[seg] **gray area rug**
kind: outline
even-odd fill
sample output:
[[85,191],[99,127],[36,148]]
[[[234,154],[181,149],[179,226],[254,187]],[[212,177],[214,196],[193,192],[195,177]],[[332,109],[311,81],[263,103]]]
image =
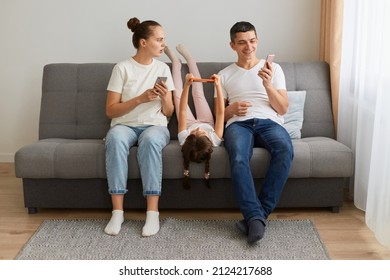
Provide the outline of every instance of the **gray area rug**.
[[45,220],[21,251],[16,258],[20,260],[112,260],[116,259],[127,260],[131,259],[142,260],[146,259],[153,260],[204,260],[208,259],[223,260],[323,260],[329,259],[327,252],[312,221],[308,220],[269,220],[267,224],[264,238],[254,245],[249,245],[244,235],[236,229],[234,220],[182,220],[170,218],[160,220],[161,229],[157,235],[150,237],[141,237],[141,230],[145,221],[135,220],[126,220],[119,235],[113,236],[106,235],[103,231],[109,220],[93,220],[89,219],[67,220]]

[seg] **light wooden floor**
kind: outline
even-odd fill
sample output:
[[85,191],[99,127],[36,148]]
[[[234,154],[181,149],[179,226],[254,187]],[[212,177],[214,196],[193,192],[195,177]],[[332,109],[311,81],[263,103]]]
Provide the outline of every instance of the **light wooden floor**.
[[[352,202],[347,199],[340,213],[332,213],[325,209],[276,209],[269,219],[311,219],[315,224],[322,240],[327,249],[331,259],[370,260],[390,260],[390,251],[378,243],[373,234],[365,225],[363,212],[354,207]],[[0,260],[13,260],[19,251],[37,229],[44,219],[91,218],[110,218],[110,210],[40,209],[37,214],[29,215],[24,207],[23,201],[22,180],[14,177],[14,163],[0,163]],[[184,219],[241,219],[239,211],[225,210],[197,210],[175,211],[161,210],[160,214],[162,218],[169,216]],[[134,211],[126,211],[125,219],[144,219],[144,211]]]

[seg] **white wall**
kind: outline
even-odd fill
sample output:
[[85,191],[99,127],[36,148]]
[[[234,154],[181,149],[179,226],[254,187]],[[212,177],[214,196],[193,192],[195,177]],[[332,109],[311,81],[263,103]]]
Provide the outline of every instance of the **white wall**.
[[[293,62],[318,60],[319,47],[320,9],[320,0],[242,0],[238,1],[214,0],[198,0],[194,1],[174,0],[144,0],[140,1],[122,0],[0,0],[0,81],[1,85],[0,98],[0,162],[12,162],[15,152],[24,145],[37,140],[42,74],[44,64],[60,62],[117,62],[133,54],[134,50],[131,43],[131,33],[126,26],[127,19],[135,16],[142,20],[154,19],[163,25],[167,38],[167,44],[174,48],[179,42],[187,46],[197,61],[233,61],[237,58],[229,46],[229,29],[235,22],[243,20],[250,21],[256,26],[260,41],[258,56],[262,57],[271,52],[276,54],[276,61],[288,61]],[[167,57],[163,56],[162,61],[168,61]]]

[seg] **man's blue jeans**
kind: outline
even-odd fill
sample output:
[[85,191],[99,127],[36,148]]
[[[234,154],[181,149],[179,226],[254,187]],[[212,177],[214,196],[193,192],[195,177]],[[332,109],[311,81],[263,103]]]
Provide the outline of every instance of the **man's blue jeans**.
[[[258,219],[264,222],[276,206],[278,202],[288,176],[293,158],[293,147],[290,137],[285,128],[273,121],[268,119],[250,119],[245,121],[235,122],[231,124],[226,128],[224,136],[225,146],[229,155],[232,181],[234,190],[239,207],[247,223],[255,219]],[[253,147],[261,147],[267,149],[271,156],[269,168],[264,179],[264,183],[258,196],[256,192],[250,166],[250,162],[253,152]]]
[[[161,126],[154,126],[132,127],[121,125],[115,125],[108,131],[105,142],[106,156],[106,170],[109,189],[109,194],[125,194],[127,191],[128,167],[128,157],[130,149],[133,145],[138,145],[137,150],[137,158],[140,170],[143,187],[143,192],[144,196],[151,195],[161,195],[162,173],[162,150],[169,142],[170,136],[167,127]],[[129,164],[136,164],[135,162]]]

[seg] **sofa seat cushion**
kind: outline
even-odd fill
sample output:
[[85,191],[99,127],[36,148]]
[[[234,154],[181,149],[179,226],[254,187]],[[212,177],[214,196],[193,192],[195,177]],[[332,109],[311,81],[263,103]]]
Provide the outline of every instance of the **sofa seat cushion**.
[[[15,156],[16,176],[22,178],[41,178],[45,179],[54,178],[71,179],[106,178],[104,144],[103,140],[85,139],[74,140],[53,138],[42,140],[26,146],[19,150]],[[294,152],[294,159],[289,178],[329,177],[352,177],[353,169],[352,154],[351,150],[341,143],[326,137],[309,137],[293,140]],[[173,140],[163,149],[163,179],[177,179],[183,177],[183,162],[181,148],[177,140]],[[230,178],[230,167],[228,155],[224,147],[214,147],[210,163],[210,178]],[[269,164],[270,156],[266,150],[261,148],[254,148],[251,164],[252,173],[254,178],[264,178]],[[140,174],[137,162],[137,147],[131,147],[129,155],[129,179],[140,179]],[[190,178],[204,179],[204,163],[190,163]]]
[[41,178],[48,179],[53,178],[70,179],[79,178],[77,179],[94,178],[105,178],[105,166],[104,147],[103,140],[99,139],[80,139],[76,140],[72,139],[52,138],[48,138],[22,147],[15,155],[15,171],[17,177],[26,178]]
[[325,137],[309,137],[305,138],[293,140],[294,152],[294,158],[289,177],[292,178],[307,178],[311,177],[322,178],[343,177],[345,178],[353,176],[353,153],[347,146],[333,139]]
[[[343,144],[333,139],[325,137],[310,137],[306,138],[298,139],[293,140],[294,152],[294,158],[289,178],[306,178],[315,177],[319,178],[348,177],[352,176],[353,172],[353,155],[350,149]],[[171,140],[171,142],[164,150],[164,166],[163,175],[165,179],[173,179],[183,177],[183,162],[180,147],[177,140]],[[210,163],[210,178],[230,178],[230,167],[228,155],[223,146],[214,148]],[[264,148],[254,148],[251,163],[251,167],[253,178],[264,178],[267,171],[270,159],[269,153]],[[190,163],[190,177],[200,179],[204,177],[204,163]]]

